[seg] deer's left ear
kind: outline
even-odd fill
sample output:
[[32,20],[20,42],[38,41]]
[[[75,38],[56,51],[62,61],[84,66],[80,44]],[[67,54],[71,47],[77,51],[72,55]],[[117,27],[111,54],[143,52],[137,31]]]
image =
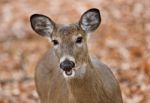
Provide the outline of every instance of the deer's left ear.
[[98,9],[94,8],[93,8],[91,9],[90,9],[84,13],[81,17],[80,21],[79,22],[79,26],[86,32],[91,32],[97,29],[101,22],[101,20],[100,11]]

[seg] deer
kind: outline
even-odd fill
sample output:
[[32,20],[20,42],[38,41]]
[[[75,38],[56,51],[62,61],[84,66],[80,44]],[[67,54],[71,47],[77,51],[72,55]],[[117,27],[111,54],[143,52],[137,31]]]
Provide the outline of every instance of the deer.
[[95,8],[91,8],[82,14],[79,21],[75,23],[67,24],[58,24],[53,21],[49,17],[42,14],[32,14],[30,18],[31,26],[34,31],[41,36],[46,38],[51,42],[52,46],[44,55],[37,65],[35,72],[35,81],[36,89],[40,99],[41,103],[123,103],[120,86],[118,82],[109,67],[107,66],[98,59],[94,58],[89,55],[88,48],[87,40],[89,33],[94,32],[99,26],[101,22],[101,15],[99,9]]

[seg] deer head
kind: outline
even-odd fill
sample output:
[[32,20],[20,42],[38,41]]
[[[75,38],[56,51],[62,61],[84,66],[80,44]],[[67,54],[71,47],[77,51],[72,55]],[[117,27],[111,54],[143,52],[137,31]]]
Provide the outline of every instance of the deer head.
[[57,24],[53,22],[50,18],[44,15],[39,14],[35,14],[31,16],[30,21],[31,21],[31,25],[34,31],[40,35],[45,37],[49,39],[53,44],[54,52],[59,61],[58,63],[59,67],[59,68],[62,72],[65,78],[66,77],[79,77],[84,75],[86,71],[86,68],[84,67],[89,61],[89,57],[87,45],[87,33],[92,32],[97,29],[101,21],[100,13],[98,9],[93,8],[85,12],[81,17],[79,21],[79,22],[72,24],[67,25]]

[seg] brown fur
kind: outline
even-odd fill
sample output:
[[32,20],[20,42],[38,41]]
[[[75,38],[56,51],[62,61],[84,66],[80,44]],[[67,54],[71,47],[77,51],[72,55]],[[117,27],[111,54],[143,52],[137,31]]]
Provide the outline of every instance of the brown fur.
[[[96,59],[90,58],[88,51],[87,40],[87,33],[96,30],[100,24],[101,20],[99,9],[93,8],[84,13],[81,17],[78,23],[74,24],[66,25],[60,25],[56,24],[48,17],[44,15],[38,14],[32,15],[30,19],[33,30],[40,35],[46,37],[52,41],[54,45],[54,48],[50,49],[39,63],[37,66],[35,76],[35,81],[37,89],[40,99],[42,103],[123,103],[119,86],[113,74],[108,67]],[[71,62],[68,72],[63,69],[61,64],[64,63],[65,60]],[[66,70],[67,67],[64,66]]]
[[64,53],[70,53],[70,55],[74,55],[71,49],[75,50],[76,48],[71,47],[71,41],[72,36],[81,33],[84,38],[85,41],[83,50],[76,50],[76,55],[74,56],[78,61],[78,63],[86,63],[86,74],[81,78],[73,78],[69,80],[65,80],[65,79],[60,71],[58,66],[59,64],[60,51],[58,50],[59,51],[53,49],[49,50],[47,54],[45,56],[41,61],[37,67],[35,77],[37,89],[38,92],[42,103],[122,103],[121,92],[120,94],[120,89],[117,82],[112,73],[107,66],[101,63],[94,59],[90,59],[87,50],[86,37],[84,32],[80,30],[75,24],[65,27],[64,26],[58,27],[57,31],[55,31],[55,36],[57,36],[63,39],[64,47],[60,48],[61,52]]

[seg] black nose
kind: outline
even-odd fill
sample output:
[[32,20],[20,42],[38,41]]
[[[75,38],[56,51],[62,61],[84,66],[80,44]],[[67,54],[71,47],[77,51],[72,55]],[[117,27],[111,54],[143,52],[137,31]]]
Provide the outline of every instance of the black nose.
[[64,70],[65,71],[70,71],[74,66],[75,68],[75,63],[71,61],[67,60],[63,61],[60,65],[60,68]]

